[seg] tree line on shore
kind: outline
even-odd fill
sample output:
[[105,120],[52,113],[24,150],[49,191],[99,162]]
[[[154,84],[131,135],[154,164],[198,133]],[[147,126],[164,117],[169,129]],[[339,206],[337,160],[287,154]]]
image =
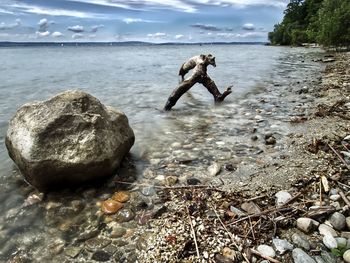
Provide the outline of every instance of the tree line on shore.
[[275,25],[273,32],[269,33],[268,37],[271,43],[275,45],[300,45],[304,43],[316,43],[328,47],[350,47],[350,0],[291,0],[284,12],[284,17],[281,23]]

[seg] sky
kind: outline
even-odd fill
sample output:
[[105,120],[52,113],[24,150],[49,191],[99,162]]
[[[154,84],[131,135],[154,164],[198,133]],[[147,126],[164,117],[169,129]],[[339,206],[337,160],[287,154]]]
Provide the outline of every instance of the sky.
[[106,42],[113,41],[144,41],[157,43],[170,42],[238,42],[267,41],[267,33],[273,29],[274,24],[280,22],[283,16],[283,11],[290,0],[139,0],[0,0],[0,41],[37,41],[41,42],[92,41]]

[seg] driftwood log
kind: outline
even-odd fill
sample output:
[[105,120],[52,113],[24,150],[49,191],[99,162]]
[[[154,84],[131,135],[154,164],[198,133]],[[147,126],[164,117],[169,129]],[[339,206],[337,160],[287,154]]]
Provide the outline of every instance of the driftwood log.
[[186,92],[197,83],[199,83],[206,87],[209,92],[213,95],[215,102],[222,102],[228,94],[229,95],[232,91],[232,86],[228,87],[223,93],[220,93],[215,83],[207,74],[207,68],[209,64],[210,64],[208,60],[203,60],[198,63],[194,68],[193,74],[190,78],[183,81],[178,86],[172,93],[169,97],[163,110],[169,111],[176,103],[180,98]]

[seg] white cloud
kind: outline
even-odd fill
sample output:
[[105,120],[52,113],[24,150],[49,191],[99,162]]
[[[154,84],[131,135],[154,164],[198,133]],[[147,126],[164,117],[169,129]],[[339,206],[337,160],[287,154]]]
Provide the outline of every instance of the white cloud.
[[153,34],[148,34],[147,37],[152,38],[163,38],[167,37],[167,34],[162,32],[158,32]]
[[104,25],[95,25],[91,27],[91,31],[92,33],[96,33],[100,28],[104,28]]
[[39,6],[24,4],[14,4],[10,7],[15,8],[22,12],[36,14],[40,15],[61,16],[66,16],[80,18],[87,18],[102,19],[106,18],[103,15],[94,13],[77,11],[77,10],[60,9],[52,8],[46,8]]
[[132,0],[134,1],[116,0],[73,0],[76,2],[80,2],[98,5],[115,7],[120,8],[134,10],[142,10],[167,9],[171,9],[184,12],[192,13],[198,11],[193,5],[189,3],[185,0]]
[[53,21],[49,21],[45,18],[44,18],[42,19],[38,22],[39,27],[39,31],[41,32],[48,31],[49,25],[56,23]]
[[14,12],[0,8],[0,13],[5,14],[14,14]]
[[177,36],[176,34],[174,38],[178,40],[183,39],[185,36],[181,34],[178,34]]
[[51,36],[56,38],[61,37],[64,35],[60,32],[56,31],[52,33]]
[[254,30],[255,28],[254,24],[251,23],[247,23],[245,24],[241,27],[245,30]]
[[16,19],[15,22],[16,23],[12,23],[8,24],[4,23],[5,22],[0,23],[0,30],[7,30],[19,27],[21,25],[21,21],[20,19]]
[[286,7],[286,6],[289,2],[289,0],[220,0],[193,0],[192,2],[199,4],[210,5],[216,5],[225,7],[232,6],[240,7],[242,8],[248,6],[257,6],[261,5],[266,6],[272,6],[282,8]]
[[37,31],[36,34],[37,37],[46,37],[50,35],[50,32],[49,31],[41,32]]
[[72,38],[75,39],[80,39],[84,37],[84,35],[80,33],[76,33],[72,35]]
[[77,33],[85,32],[84,31],[84,27],[79,25],[74,25],[76,26],[71,26],[67,28],[67,30]]
[[137,18],[123,18],[125,19],[121,20],[127,24],[138,23],[158,23],[160,22],[152,20],[148,20]]
[[49,21],[45,18],[44,18],[42,19],[38,22],[39,27],[40,26],[42,26],[47,24],[48,22]]
[[131,1],[119,0],[69,0],[72,1],[93,4],[98,5],[107,6],[125,9],[136,10],[169,9],[184,12],[193,13],[198,11],[199,5],[218,6],[226,7],[233,6],[240,7],[242,8],[248,6],[272,6],[282,8],[286,7],[290,0],[189,0],[135,0]]

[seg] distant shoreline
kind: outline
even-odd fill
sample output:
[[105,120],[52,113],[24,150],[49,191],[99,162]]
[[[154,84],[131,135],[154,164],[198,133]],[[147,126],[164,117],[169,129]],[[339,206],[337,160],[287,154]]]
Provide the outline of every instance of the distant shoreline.
[[232,45],[267,45],[269,42],[203,42],[189,43],[173,42],[157,43],[137,41],[113,42],[18,42],[4,41],[0,43],[0,47],[45,47],[54,47],[77,46],[153,46],[176,45]]

